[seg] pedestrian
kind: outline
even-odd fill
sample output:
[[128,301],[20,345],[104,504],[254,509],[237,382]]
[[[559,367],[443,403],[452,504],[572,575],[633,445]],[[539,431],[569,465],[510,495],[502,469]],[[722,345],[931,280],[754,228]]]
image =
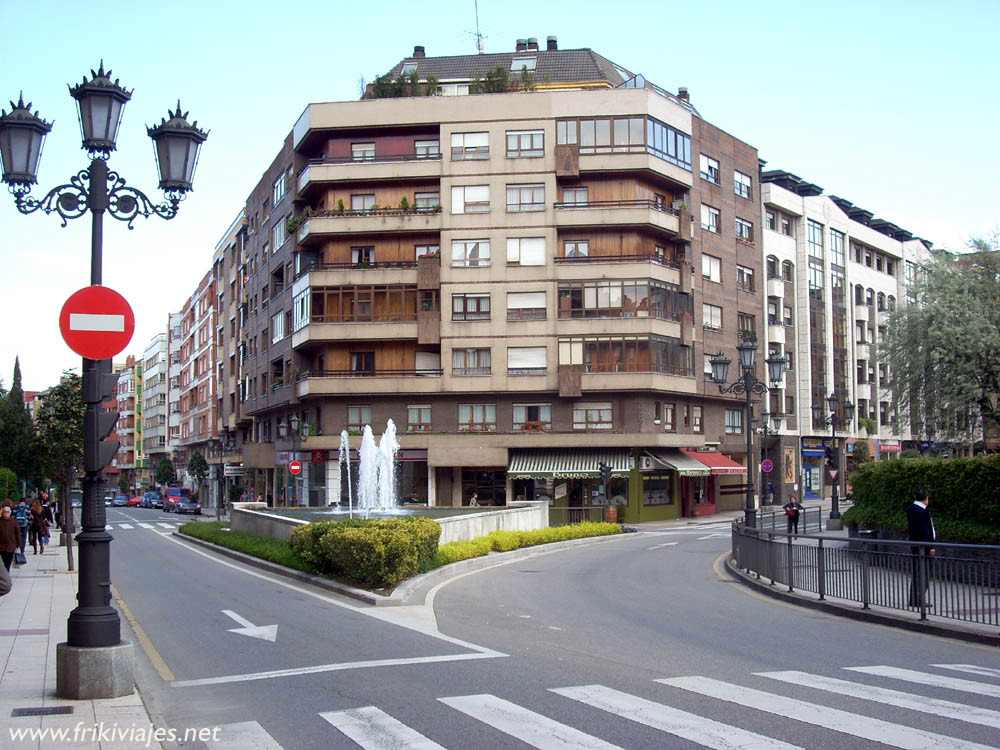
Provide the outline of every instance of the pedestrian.
[[774,504],[775,488],[772,482],[768,480],[766,487],[766,504],[770,505]]
[[794,495],[791,495],[788,502],[783,507],[786,516],[787,526],[787,533],[798,533],[798,528],[800,512],[804,510],[803,506],[799,503]]
[[25,552],[25,546],[28,538],[28,534],[31,518],[30,509],[23,497],[15,508],[13,508],[12,514],[21,532],[19,547],[19,553],[23,556]]
[[9,572],[5,566],[0,565],[0,598],[8,593],[9,593],[12,587],[12,580]]
[[31,517],[30,536],[33,549],[33,554],[39,554],[39,546],[41,553],[44,553],[44,549],[49,540],[50,518],[51,514],[37,499],[32,503],[31,512]]
[[16,552],[21,548],[21,533],[20,528],[12,514],[12,509],[9,503],[4,504],[0,512],[0,559],[3,563],[4,568],[9,571]]
[[[936,541],[936,531],[928,508],[929,496],[926,488],[918,488],[914,494],[914,500],[906,509],[909,541],[914,542],[930,543]],[[929,585],[929,577],[927,573],[928,558],[935,556],[935,549],[922,545],[911,547],[913,572],[908,603],[909,607],[933,607],[925,601]]]
[[470,507],[479,507],[478,497],[478,493],[473,491],[469,504]]

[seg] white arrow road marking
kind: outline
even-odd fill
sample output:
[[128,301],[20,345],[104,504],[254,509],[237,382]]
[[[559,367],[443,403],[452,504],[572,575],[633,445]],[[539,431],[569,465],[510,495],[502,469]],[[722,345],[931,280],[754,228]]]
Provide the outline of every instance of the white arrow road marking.
[[69,320],[69,329],[73,331],[118,332],[125,332],[125,316],[120,314],[98,314],[70,313]]
[[661,544],[648,548],[648,551],[659,549],[665,547],[674,546],[680,543],[677,542],[670,542]]
[[238,628],[230,629],[227,631],[272,642],[276,641],[277,624],[268,626],[257,626],[252,623],[231,610],[222,610],[223,613],[244,627]]

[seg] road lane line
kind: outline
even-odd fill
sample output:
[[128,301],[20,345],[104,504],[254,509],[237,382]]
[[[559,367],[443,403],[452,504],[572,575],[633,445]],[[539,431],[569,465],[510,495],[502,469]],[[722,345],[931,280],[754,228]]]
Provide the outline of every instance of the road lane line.
[[170,529],[172,530],[176,528],[173,524],[162,522],[157,522],[157,525],[161,527]]
[[489,694],[437,698],[441,702],[539,750],[565,750],[569,747],[590,750],[622,750],[617,746],[505,700]]
[[367,706],[349,710],[322,712],[319,715],[365,750],[396,750],[400,748],[411,750],[446,750],[443,747],[374,706]]
[[178,688],[225,684],[303,675],[391,666],[403,666],[494,658],[503,654],[492,653],[448,654],[439,656],[402,658],[326,664],[313,666],[198,679],[175,681],[171,683],[171,687]]
[[996,685],[974,681],[886,666],[869,666],[867,667],[846,667],[847,670],[897,679],[935,687],[943,688],[1000,698],[1000,685]]
[[118,526],[121,529],[132,529],[133,527],[131,524],[127,523],[119,523]]
[[675,546],[679,544],[678,542],[667,542],[647,548],[647,551],[657,550],[658,549],[671,546]]
[[1000,711],[991,710],[945,700],[916,695],[909,693],[797,671],[759,672],[757,675],[796,685],[805,686],[838,694],[962,721],[1000,729]]
[[992,677],[1000,679],[1000,669],[964,664],[934,664],[930,666],[964,672],[983,676]]
[[989,746],[966,741],[825,706],[806,702],[783,695],[765,692],[700,676],[657,679],[659,683],[820,727],[907,750],[925,750],[961,747],[968,750],[989,750]]
[[172,682],[176,678],[128,607],[117,590],[112,583],[110,589],[122,613],[131,626],[140,645],[147,655],[158,674],[165,682]]
[[744,750],[794,750],[797,746],[705,718],[701,716],[599,685],[551,689],[555,693],[610,713],[716,750],[730,750],[735,747]]
[[270,734],[256,721],[248,721],[221,725],[217,726],[220,739],[204,741],[208,750],[283,750],[282,746],[276,742]]
[[152,529],[155,527],[151,524],[147,523],[140,523],[138,524],[141,528],[148,529]]

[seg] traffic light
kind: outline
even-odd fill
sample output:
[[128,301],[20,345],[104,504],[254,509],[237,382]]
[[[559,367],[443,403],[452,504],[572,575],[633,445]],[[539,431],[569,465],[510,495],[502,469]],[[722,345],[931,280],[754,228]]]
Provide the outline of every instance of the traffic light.
[[101,404],[112,396],[118,379],[117,375],[111,372],[111,359],[91,361],[91,366],[84,371],[82,387],[86,410],[84,418],[84,472],[97,472],[112,462],[119,447],[119,442],[103,440],[115,428],[119,415],[117,411],[102,411]]
[[838,467],[837,452],[833,447],[829,446],[825,446],[824,451],[825,451],[826,461],[827,466],[835,469]]
[[612,468],[604,462],[599,462],[599,469],[602,479],[605,484],[610,481]]

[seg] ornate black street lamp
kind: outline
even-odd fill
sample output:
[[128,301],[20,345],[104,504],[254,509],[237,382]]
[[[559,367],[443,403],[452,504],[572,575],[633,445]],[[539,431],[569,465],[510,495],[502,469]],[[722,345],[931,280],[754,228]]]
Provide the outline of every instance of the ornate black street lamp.
[[[766,461],[768,457],[768,447],[769,443],[768,438],[779,435],[779,432],[783,418],[781,415],[772,415],[765,410],[761,415],[761,426],[758,430],[762,436],[763,450],[763,457]],[[765,497],[767,493],[762,477],[761,481],[762,489],[762,493]],[[771,421],[773,421],[774,426],[773,430],[770,426]]]
[[[158,126],[146,129],[154,144],[164,202],[157,204],[108,168],[107,162],[114,149],[123,109],[132,94],[103,70],[103,60],[97,72],[91,71],[91,79],[70,87],[70,95],[77,101],[83,148],[87,151],[91,164],[64,184],[54,188],[39,200],[29,194],[35,182],[44,139],[53,126],[31,111],[21,95],[9,114],[0,109],[0,155],[2,178],[13,195],[17,210],[26,215],[39,210],[60,215],[64,228],[68,220],[79,218],[89,211],[92,217],[90,285],[102,285],[103,218],[106,212],[132,229],[135,217],[156,215],[168,220],[177,215],[179,203],[190,189],[200,147],[208,134],[187,121],[179,106]],[[118,444],[101,441],[114,425],[117,415],[101,413],[101,402],[109,396],[117,376],[111,374],[111,359],[93,360],[84,358],[82,387],[87,409],[85,421],[82,531],[77,538],[80,556],[78,605],[69,615],[67,631],[69,647],[98,648],[120,644],[120,623],[117,611],[110,604],[110,535],[106,531],[102,468],[111,461]]]
[[841,412],[839,397],[835,391],[826,399],[829,412],[829,416],[825,416],[822,402],[813,402],[812,408],[813,423],[831,427],[831,444],[826,451],[826,460],[828,468],[838,472],[834,477],[832,489],[831,510],[827,526],[828,529],[838,529],[842,528],[839,506],[839,468],[840,464],[839,451],[836,441],[836,429],[846,430],[853,420],[855,408],[854,404],[849,401],[844,401]]
[[[765,383],[757,379],[754,372],[755,359],[757,347],[753,340],[744,337],[742,341],[737,347],[740,360],[741,376],[730,386],[725,385],[731,360],[720,353],[711,356],[712,378],[721,393],[745,394],[745,408],[744,427],[746,439],[747,473],[745,515],[745,526],[756,527],[756,509],[754,501],[752,431],[751,424],[752,416],[751,393],[764,394],[770,390]],[[771,387],[777,388],[783,377],[787,361],[784,357],[770,356],[766,360]]]

